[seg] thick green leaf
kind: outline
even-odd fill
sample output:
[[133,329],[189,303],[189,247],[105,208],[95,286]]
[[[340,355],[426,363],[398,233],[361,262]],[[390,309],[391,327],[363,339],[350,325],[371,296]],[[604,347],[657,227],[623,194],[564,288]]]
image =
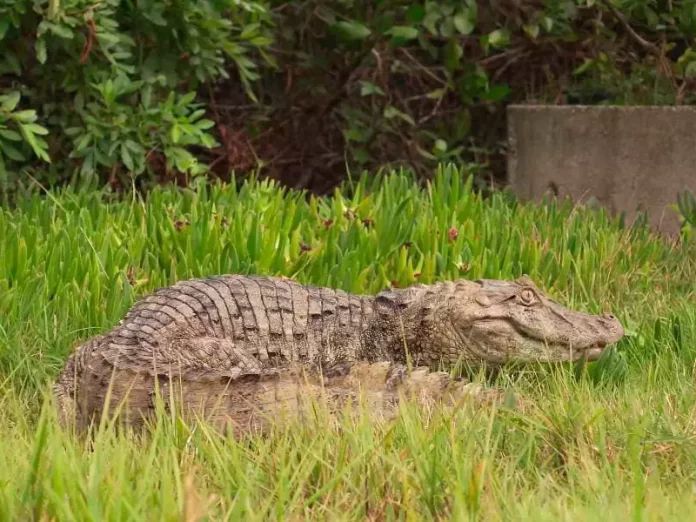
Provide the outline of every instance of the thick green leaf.
[[529,24],[523,26],[525,33],[529,35],[532,39],[536,40],[539,34],[540,30],[539,25],[537,24]]
[[128,170],[132,173],[135,169],[133,159],[129,150],[125,145],[121,145],[121,160]]
[[24,110],[13,113],[10,118],[25,125],[34,122],[36,119],[36,110]]
[[23,154],[12,145],[6,142],[0,141],[0,149],[5,156],[14,161],[22,162],[27,160],[26,159]]
[[402,40],[406,41],[416,39],[419,35],[419,31],[417,28],[409,26],[395,26],[386,31],[386,34],[391,36],[395,39]]
[[0,107],[3,111],[12,112],[17,106],[21,98],[20,91],[13,91],[6,95],[0,96]]
[[36,136],[34,134],[25,124],[20,124],[20,128],[23,136],[25,140],[31,147],[35,155],[46,162],[50,164],[50,159],[46,150],[45,142]]
[[488,34],[488,39],[489,43],[494,47],[501,48],[508,46],[510,41],[510,35],[509,31],[502,29],[497,29]]
[[384,91],[378,86],[368,81],[360,81],[361,89],[361,96],[365,96],[376,95],[385,96]]
[[181,137],[181,129],[179,125],[178,124],[174,124],[171,129],[170,134],[171,139],[174,144],[178,143]]
[[22,141],[22,138],[20,134],[10,129],[0,129],[0,137],[10,141]]
[[50,31],[54,34],[64,39],[71,39],[74,37],[74,33],[72,29],[68,26],[63,24],[58,24],[50,23],[47,24]]
[[124,142],[125,146],[133,153],[137,155],[141,155],[145,154],[145,148],[140,144],[139,143],[129,139]]
[[466,11],[459,11],[454,17],[454,25],[458,32],[463,35],[468,35],[472,33],[475,28],[475,24],[472,20],[468,10]]
[[92,135],[88,133],[85,133],[80,139],[75,146],[75,152],[81,152],[85,150],[90,144],[92,140]]
[[40,125],[33,123],[28,123],[24,125],[24,127],[29,130],[33,133],[37,135],[48,135],[49,131],[44,127]]
[[48,3],[49,4],[47,12],[47,18],[50,20],[54,20],[60,12],[60,0],[49,0]]
[[332,31],[344,40],[353,41],[366,39],[371,33],[370,29],[357,21],[352,20],[350,21],[342,21],[331,26]]
[[184,107],[190,104],[194,100],[196,96],[196,92],[190,92],[180,97],[178,104],[179,107]]
[[200,130],[206,130],[211,128],[215,126],[215,122],[212,120],[205,119],[199,121],[195,124],[196,128]]

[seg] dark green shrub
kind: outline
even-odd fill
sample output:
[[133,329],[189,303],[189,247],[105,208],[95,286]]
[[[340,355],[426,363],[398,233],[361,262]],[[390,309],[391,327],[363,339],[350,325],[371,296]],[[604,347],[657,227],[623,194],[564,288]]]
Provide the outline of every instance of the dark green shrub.
[[150,181],[187,179],[205,172],[208,163],[222,176],[255,168],[292,185],[325,190],[346,176],[346,164],[354,171],[405,166],[425,176],[440,161],[455,161],[478,173],[478,179],[501,178],[506,166],[506,105],[511,102],[645,104],[686,104],[694,102],[696,69],[694,0],[660,3],[644,0],[546,0],[542,2],[501,2],[438,0],[303,0],[203,0],[0,0],[0,178],[6,190],[25,178],[22,169],[47,183],[71,178],[129,185],[131,174]]
[[83,179],[107,176],[112,181],[131,174],[140,175],[152,164],[156,169],[196,175],[206,170],[191,152],[194,147],[213,147],[217,143],[208,132],[214,123],[205,118],[205,108],[194,102],[196,90],[202,83],[228,77],[228,71],[233,69],[249,96],[253,96],[251,85],[258,78],[257,61],[271,42],[269,14],[263,2],[252,0],[0,0],[0,87],[4,95],[0,102],[0,176],[7,190],[31,156],[60,165],[54,171],[63,177],[76,173]]

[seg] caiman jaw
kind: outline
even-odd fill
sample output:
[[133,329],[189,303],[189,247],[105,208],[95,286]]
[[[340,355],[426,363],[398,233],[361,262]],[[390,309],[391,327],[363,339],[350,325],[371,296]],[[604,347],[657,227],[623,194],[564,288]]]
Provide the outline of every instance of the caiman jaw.
[[598,360],[606,348],[607,345],[604,343],[597,343],[597,344],[589,348],[584,351],[584,358],[589,361],[594,361]]
[[609,343],[603,342],[597,342],[592,345],[585,347],[577,348],[566,346],[562,348],[569,356],[568,360],[573,361],[579,361],[584,360],[589,362],[593,362],[598,360],[604,352]]
[[[557,355],[555,359],[553,356],[551,360],[571,362],[584,360],[589,362],[593,362],[598,360],[604,352],[608,344],[603,342],[599,342],[587,347],[579,347],[577,348],[566,345],[549,345],[550,344],[540,343],[546,347],[539,352],[542,353],[545,351],[550,354],[556,353]],[[565,357],[558,355],[566,353]]]

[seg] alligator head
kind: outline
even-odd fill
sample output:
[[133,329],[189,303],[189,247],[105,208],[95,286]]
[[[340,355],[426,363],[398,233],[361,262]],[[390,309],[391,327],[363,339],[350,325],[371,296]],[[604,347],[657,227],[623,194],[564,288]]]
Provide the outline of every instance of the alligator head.
[[556,302],[540,291],[528,277],[524,276],[514,281],[480,280],[475,282],[479,289],[474,288],[468,299],[450,300],[450,325],[460,346],[460,351],[495,364],[509,361],[530,362],[564,362],[585,359],[591,361],[597,360],[607,345],[617,342],[624,336],[624,330],[618,319],[612,314],[594,315],[568,309]]
[[380,294],[381,299],[400,309],[403,320],[405,339],[412,355],[429,364],[464,362],[496,366],[508,362],[568,362],[583,359],[593,361],[599,358],[606,346],[620,340],[625,332],[617,318],[611,314],[593,315],[571,310],[554,301],[537,288],[527,276],[511,281],[487,280],[445,282],[432,285],[418,285],[399,291],[391,291]]

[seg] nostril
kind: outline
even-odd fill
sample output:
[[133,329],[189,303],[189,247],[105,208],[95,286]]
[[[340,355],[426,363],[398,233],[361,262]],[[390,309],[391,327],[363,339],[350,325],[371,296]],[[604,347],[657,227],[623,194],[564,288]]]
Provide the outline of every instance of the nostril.
[[615,320],[616,318],[617,317],[613,314],[609,313],[610,314],[605,314],[605,318],[612,320]]

